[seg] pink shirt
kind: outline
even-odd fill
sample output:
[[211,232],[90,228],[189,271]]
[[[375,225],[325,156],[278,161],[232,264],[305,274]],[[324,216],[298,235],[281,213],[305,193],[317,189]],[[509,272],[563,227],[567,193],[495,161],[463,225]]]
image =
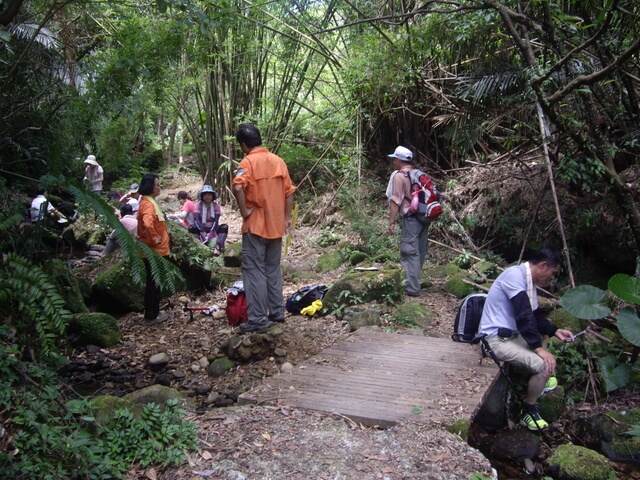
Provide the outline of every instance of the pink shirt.
[[120,219],[121,224],[135,237],[138,238],[138,234],[137,229],[138,225],[138,221],[135,216],[131,215],[126,215]]

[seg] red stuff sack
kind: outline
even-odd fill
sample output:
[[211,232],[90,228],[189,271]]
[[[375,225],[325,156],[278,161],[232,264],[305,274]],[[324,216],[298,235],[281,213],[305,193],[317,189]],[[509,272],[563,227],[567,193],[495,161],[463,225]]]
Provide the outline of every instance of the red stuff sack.
[[247,306],[246,296],[244,290],[242,282],[236,282],[233,286],[227,290],[227,301],[226,312],[229,325],[235,326],[248,321]]

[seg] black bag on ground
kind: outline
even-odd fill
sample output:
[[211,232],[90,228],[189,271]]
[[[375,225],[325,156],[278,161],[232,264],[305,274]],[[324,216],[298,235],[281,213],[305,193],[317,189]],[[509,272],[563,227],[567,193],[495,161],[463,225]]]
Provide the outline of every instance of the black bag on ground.
[[459,342],[470,343],[476,336],[478,332],[484,306],[487,296],[484,292],[469,295],[462,300],[455,318],[454,327],[454,332],[452,335],[452,339]]
[[285,307],[287,311],[295,315],[299,315],[302,309],[312,304],[316,300],[321,300],[329,288],[322,284],[318,284],[316,285],[306,286],[300,289],[293,294],[291,296],[287,301]]

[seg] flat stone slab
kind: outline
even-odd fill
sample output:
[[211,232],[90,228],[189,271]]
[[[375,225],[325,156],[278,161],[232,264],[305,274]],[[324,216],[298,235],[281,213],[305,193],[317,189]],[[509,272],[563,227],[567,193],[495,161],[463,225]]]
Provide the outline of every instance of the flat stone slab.
[[291,373],[281,373],[264,381],[261,385],[241,395],[238,404],[268,403],[340,414],[366,425],[388,427],[405,420],[426,424],[454,418],[471,418],[499,371],[493,362],[487,358],[480,364],[480,347],[456,342],[449,339],[396,334],[361,328],[347,338],[295,367]]

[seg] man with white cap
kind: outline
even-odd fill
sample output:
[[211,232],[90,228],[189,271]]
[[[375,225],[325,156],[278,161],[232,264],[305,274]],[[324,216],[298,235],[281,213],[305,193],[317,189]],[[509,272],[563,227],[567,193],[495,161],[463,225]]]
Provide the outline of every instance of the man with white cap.
[[396,219],[400,216],[401,224],[400,259],[405,272],[405,293],[409,296],[416,297],[420,295],[422,267],[426,258],[428,247],[428,224],[423,224],[413,215],[409,214],[409,209],[412,196],[411,191],[411,184],[409,173],[414,168],[412,164],[413,154],[407,147],[398,146],[393,153],[387,156],[393,159],[394,171],[390,177],[386,193],[390,208],[388,233],[394,235]]
[[129,191],[119,199],[120,204],[127,204],[131,205],[134,215],[138,211],[140,194],[138,190],[139,190],[139,186],[137,183],[133,183],[130,187]]
[[102,186],[104,174],[103,168],[97,163],[95,155],[88,155],[83,163],[86,164],[85,175],[83,181],[87,183],[88,189],[97,195],[101,195],[102,191]]

